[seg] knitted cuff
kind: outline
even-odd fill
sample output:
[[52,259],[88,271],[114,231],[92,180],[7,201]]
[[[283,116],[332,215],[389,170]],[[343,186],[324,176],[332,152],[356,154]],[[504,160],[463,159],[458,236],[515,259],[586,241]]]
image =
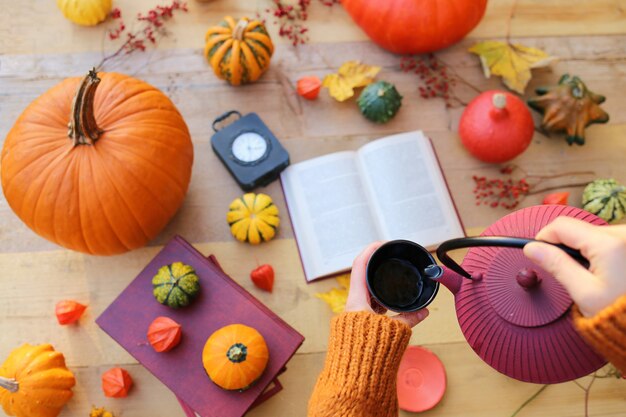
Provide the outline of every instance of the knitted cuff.
[[578,331],[593,348],[619,369],[622,374],[626,374],[626,294],[593,317],[589,318],[583,316],[576,305],[573,309],[573,316],[575,325]]
[[323,375],[329,384],[337,385],[342,390],[349,391],[351,396],[357,396],[364,399],[371,397],[379,400],[390,397],[394,404],[396,400],[396,383],[397,373],[402,356],[409,342],[411,335],[411,329],[405,324],[385,316],[367,312],[350,312],[341,314],[333,319],[331,323],[331,332],[326,363]]

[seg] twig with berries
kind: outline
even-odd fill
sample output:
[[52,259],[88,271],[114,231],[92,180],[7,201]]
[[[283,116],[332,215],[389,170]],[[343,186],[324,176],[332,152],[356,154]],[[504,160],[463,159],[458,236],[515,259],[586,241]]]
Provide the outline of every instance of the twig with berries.
[[105,63],[117,57],[127,55],[135,51],[145,51],[149,44],[156,45],[158,36],[166,36],[167,32],[164,26],[165,22],[174,16],[175,11],[188,12],[187,3],[179,0],[173,0],[171,4],[163,6],[159,5],[149,11],[145,14],[139,13],[136,18],[140,25],[139,29],[128,31],[122,17],[122,11],[118,8],[113,9],[110,13],[111,19],[118,22],[116,28],[108,31],[107,35],[110,41],[114,41],[118,39],[124,39],[124,41],[116,51],[102,59],[102,61],[96,67],[101,70]]
[[[595,173],[592,171],[569,172],[561,174],[551,175],[530,175],[521,168],[516,165],[509,165],[500,169],[500,173],[510,177],[500,178],[490,178],[475,175],[471,178],[475,181],[475,186],[473,190],[476,205],[486,205],[493,208],[502,207],[506,209],[513,209],[517,207],[526,196],[543,193],[556,189],[586,186],[590,180],[583,182],[568,183],[555,186],[545,186],[539,189],[539,186],[551,180],[566,177],[587,176],[594,177]],[[517,177],[512,177],[515,173]]]
[[425,99],[438,98],[444,99],[447,107],[451,107],[466,106],[468,103],[461,99],[453,89],[458,84],[463,84],[478,93],[482,92],[481,90],[467,81],[436,55],[429,53],[429,54],[410,56],[402,56],[400,63],[400,68],[403,72],[416,74],[419,78],[419,83],[418,87],[421,97]]
[[[273,23],[279,26],[279,36],[286,38],[295,46],[308,42],[308,28],[304,22],[309,18],[309,8],[311,5],[311,0],[299,0],[294,5],[284,0],[272,0],[273,5],[265,10],[265,13],[273,19]],[[336,4],[340,4],[340,0],[318,0],[318,2],[327,7],[331,7]],[[259,13],[256,14],[261,17]]]
[[[613,365],[609,365],[606,370],[601,374],[602,370],[594,372],[592,375],[586,387],[576,380],[573,381],[577,386],[583,390],[585,394],[584,401],[584,416],[589,417],[589,402],[591,389],[596,379],[613,378],[620,378],[625,379],[626,377],[622,375]],[[519,407],[515,411],[510,417],[515,417],[547,388],[549,385],[543,385],[540,389],[529,398]]]

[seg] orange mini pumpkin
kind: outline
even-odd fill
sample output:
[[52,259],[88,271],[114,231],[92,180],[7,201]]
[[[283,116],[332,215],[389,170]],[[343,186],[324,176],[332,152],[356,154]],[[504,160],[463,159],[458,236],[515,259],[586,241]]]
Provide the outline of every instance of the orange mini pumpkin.
[[74,374],[66,368],[64,356],[59,352],[55,351],[51,345],[47,344],[35,346],[25,344],[12,351],[0,369],[0,403],[7,415],[19,417],[57,417],[64,406],[73,396],[72,388],[75,384]]
[[69,249],[100,255],[116,254],[143,246],[160,232],[180,207],[188,187],[193,159],[193,149],[188,129],[182,117],[172,102],[158,89],[140,80],[119,73],[97,73],[91,71],[86,78],[68,78],[42,95],[28,106],[8,133],[1,156],[1,178],[4,194],[10,206],[23,222],[41,236]]
[[204,367],[211,380],[217,385],[226,390],[245,390],[258,380],[264,371],[269,360],[269,352],[263,336],[254,328],[240,324],[234,324],[223,327],[212,334],[208,339],[204,347],[202,358]]
[[269,66],[274,47],[270,37],[265,27],[261,21],[242,18],[237,22],[230,16],[226,16],[219,24],[208,29],[206,33],[204,55],[218,77],[224,79],[234,86],[253,82],[259,79]]

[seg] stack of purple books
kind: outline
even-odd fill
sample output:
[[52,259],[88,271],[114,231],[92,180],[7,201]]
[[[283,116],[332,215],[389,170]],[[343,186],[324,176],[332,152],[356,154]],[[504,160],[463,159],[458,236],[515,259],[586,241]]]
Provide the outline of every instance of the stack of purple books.
[[[250,409],[277,393],[282,388],[276,377],[285,370],[286,364],[304,341],[304,337],[224,273],[213,256],[205,257],[182,238],[178,236],[171,240],[100,316],[96,321],[98,325],[171,390],[179,399],[187,415],[191,417],[241,417]],[[208,337],[215,331],[224,326],[236,323],[245,324],[258,330],[265,338],[270,354],[269,362],[263,375],[252,387],[243,392],[222,390],[210,380],[202,364],[202,351]],[[189,265],[195,269],[200,281],[200,293],[190,306],[175,310],[157,302],[152,293],[152,279],[160,267],[179,261]],[[147,341],[147,330],[151,322],[158,316],[166,316],[181,324],[183,334],[180,344],[171,351],[158,354]]]

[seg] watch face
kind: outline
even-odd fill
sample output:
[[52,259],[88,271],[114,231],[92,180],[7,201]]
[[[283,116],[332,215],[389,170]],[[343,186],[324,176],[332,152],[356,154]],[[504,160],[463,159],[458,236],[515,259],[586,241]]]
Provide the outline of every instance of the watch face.
[[266,154],[268,149],[268,142],[264,137],[254,132],[246,132],[239,135],[232,143],[232,153],[235,157],[238,160],[245,163],[251,163],[256,162],[263,158]]

